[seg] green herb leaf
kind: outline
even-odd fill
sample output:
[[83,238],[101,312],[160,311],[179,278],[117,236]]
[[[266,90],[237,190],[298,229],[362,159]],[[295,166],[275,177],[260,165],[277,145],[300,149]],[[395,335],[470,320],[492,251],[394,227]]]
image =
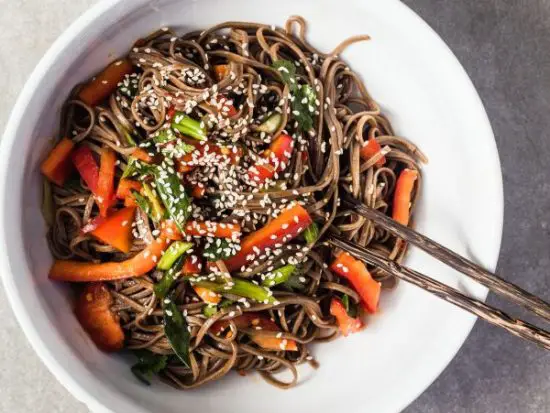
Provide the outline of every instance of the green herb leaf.
[[344,294],[341,300],[349,316],[355,318],[357,315],[357,310],[358,312],[357,306],[349,297],[347,294]]
[[[313,126],[313,118],[317,96],[315,91],[310,85],[304,84],[303,85],[299,84],[296,75],[296,67],[292,62],[285,60],[277,60],[271,66],[276,69],[285,83],[289,85],[290,91],[294,98],[294,99],[291,103],[292,115],[303,131],[309,131]],[[311,107],[314,111],[310,110]]]
[[272,63],[272,67],[277,70],[284,82],[290,86],[292,91],[294,85],[296,84],[296,69],[295,65],[291,62],[287,60],[278,60]]
[[167,271],[171,268],[176,261],[178,259],[187,251],[192,248],[194,244],[189,242],[176,241],[172,243],[164,253],[161,258],[157,265],[157,269]]
[[234,247],[235,243],[233,243],[229,240],[224,238],[218,238],[213,242],[206,245],[203,251],[203,256],[209,261],[225,260],[233,256],[236,251]]
[[292,113],[294,117],[298,122],[302,130],[307,131],[313,127],[313,113],[309,108],[315,108],[316,95],[312,88],[308,85],[299,85],[294,94],[295,98],[291,105],[292,107]]
[[265,278],[262,282],[262,286],[271,287],[283,283],[287,282],[291,276],[296,270],[296,266],[289,264],[278,268],[267,274]]
[[319,229],[316,223],[314,222],[307,227],[303,234],[304,238],[307,243],[307,244],[311,244],[315,242],[318,239],[319,235]]
[[168,294],[178,276],[180,271],[183,266],[185,259],[183,255],[176,259],[176,260],[170,269],[166,272],[161,280],[153,286],[154,294],[160,299],[164,299]]
[[164,170],[159,170],[155,175],[156,188],[168,212],[168,214],[182,233],[184,232],[185,224],[191,212],[191,201],[177,175],[173,173],[169,173]]
[[165,298],[163,301],[164,325],[165,334],[174,352],[186,367],[190,367],[189,351],[190,339],[190,333],[188,329],[187,321],[177,306],[171,299]]
[[148,385],[150,385],[150,381],[153,375],[162,371],[166,366],[168,358],[166,355],[161,355],[155,354],[147,350],[136,350],[135,353],[138,358],[138,362],[132,366],[131,370],[138,379]]

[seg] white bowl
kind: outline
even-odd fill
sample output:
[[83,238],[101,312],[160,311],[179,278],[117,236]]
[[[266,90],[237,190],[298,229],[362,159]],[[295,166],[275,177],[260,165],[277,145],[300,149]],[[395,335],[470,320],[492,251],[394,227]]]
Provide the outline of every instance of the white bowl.
[[[254,375],[242,378],[234,374],[197,391],[178,392],[160,383],[146,388],[129,373],[129,360],[101,353],[94,347],[73,316],[69,288],[46,279],[52,259],[47,249],[44,224],[40,212],[40,183],[39,164],[51,136],[56,136],[60,109],[73,85],[85,79],[116,57],[126,52],[133,40],[163,25],[174,25],[183,31],[206,27],[225,20],[249,20],[281,25],[290,14],[301,14],[310,22],[309,38],[316,46],[328,51],[347,36],[366,32],[372,36],[371,42],[353,46],[344,56],[363,77],[369,89],[391,119],[397,132],[418,143],[431,160],[425,169],[425,185],[416,217],[418,230],[491,269],[495,267],[500,245],[503,210],[502,186],[498,156],[491,128],[480,100],[462,67],[438,36],[408,8],[396,0],[349,0],[345,3],[328,0],[279,0],[275,2],[252,0],[112,0],[99,3],[70,26],[46,54],[29,79],[15,107],[0,146],[0,247],[4,252],[0,262],[5,285],[13,310],[33,347],[56,377],[80,400],[97,412],[171,412],[198,411],[208,413],[224,410],[231,412],[332,411],[394,413],[404,408],[433,381],[454,356],[473,326],[475,317],[402,282],[397,290],[383,294],[380,314],[370,319],[369,326],[363,333],[313,348],[322,367],[313,373],[306,365],[300,371],[302,384],[287,392],[270,387]],[[487,291],[414,249],[407,259],[407,264],[483,299]]]

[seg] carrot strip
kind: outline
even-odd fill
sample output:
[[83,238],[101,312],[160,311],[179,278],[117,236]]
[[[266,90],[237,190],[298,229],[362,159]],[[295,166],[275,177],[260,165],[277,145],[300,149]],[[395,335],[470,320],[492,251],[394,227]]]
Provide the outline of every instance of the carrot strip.
[[89,283],[84,289],[78,297],[75,308],[75,314],[80,323],[97,347],[104,351],[111,352],[121,350],[123,347],[125,337],[117,316],[111,310],[112,305],[114,304],[113,299],[107,287],[102,283]]
[[220,81],[221,80],[226,77],[229,73],[229,65],[225,64],[221,64],[219,65],[214,65],[213,67],[215,75],[216,80]]
[[241,243],[241,249],[237,254],[225,261],[225,263],[229,271],[234,271],[244,266],[255,259],[269,248],[273,248],[277,244],[285,244],[303,231],[312,223],[312,219],[306,210],[298,204],[294,204],[280,213],[279,216],[260,229],[244,237]]
[[61,187],[73,171],[70,155],[74,147],[73,141],[64,137],[53,149],[41,165],[41,172],[51,181]]
[[221,295],[214,292],[206,288],[197,286],[193,286],[193,288],[196,293],[205,303],[212,304],[217,304],[221,302]]
[[106,217],[109,208],[113,205],[115,198],[114,182],[116,163],[116,155],[110,148],[103,148],[101,153],[99,174],[98,181],[97,194],[96,198],[101,216]]
[[[239,224],[224,223],[220,223],[209,221],[205,221],[201,222],[197,221],[187,221],[185,227],[185,231],[184,235],[197,236],[204,236],[235,239],[241,236],[241,228]],[[184,238],[173,220],[165,220],[161,225],[161,232],[167,239],[176,240],[180,240]]]
[[125,253],[129,253],[132,242],[132,224],[134,220],[135,212],[136,207],[127,207],[115,212],[98,225],[96,229],[91,232],[92,235],[103,242],[110,245],[119,250]]
[[408,225],[410,218],[410,208],[412,192],[416,181],[418,177],[418,171],[406,168],[400,174],[397,180],[393,201],[393,211],[392,216],[394,220],[404,225]]
[[133,67],[130,61],[124,59],[113,62],[94,78],[82,87],[78,95],[79,99],[90,106],[95,106],[106,98],[116,90],[118,83],[124,79],[125,75],[133,72]]
[[349,316],[343,304],[340,299],[336,298],[332,298],[330,308],[330,314],[335,317],[340,330],[343,335],[346,336],[351,333],[359,332],[364,326],[363,322],[358,318],[354,318]]
[[329,268],[338,275],[347,279],[360,296],[362,305],[369,313],[376,313],[378,306],[381,288],[381,284],[373,279],[366,267],[364,263],[356,259],[347,253],[341,253],[333,262]]
[[[365,160],[369,160],[376,155],[381,152],[382,148],[378,142],[374,137],[371,137],[365,145],[361,148],[360,153],[361,158]],[[385,156],[383,156],[374,164],[379,167],[383,166],[385,164],[386,160]]]
[[120,262],[93,263],[68,260],[56,260],[49,272],[49,278],[53,280],[72,282],[82,282],[103,281],[124,279],[143,275],[155,268],[158,260],[170,243],[165,238],[160,237],[147,246],[147,248],[128,260]]
[[[267,317],[255,312],[247,312],[231,320],[236,325],[237,329],[258,328],[258,330],[273,331],[280,331],[280,330],[276,323]],[[262,335],[250,335],[251,340],[260,346],[265,349],[280,351],[282,350],[293,351],[297,351],[298,348],[295,340]],[[219,335],[230,325],[228,320],[221,320],[212,325],[211,330],[214,334]]]
[[132,152],[131,156],[146,163],[152,163],[154,160],[153,156],[149,155],[150,154],[143,149],[141,148],[137,148]]

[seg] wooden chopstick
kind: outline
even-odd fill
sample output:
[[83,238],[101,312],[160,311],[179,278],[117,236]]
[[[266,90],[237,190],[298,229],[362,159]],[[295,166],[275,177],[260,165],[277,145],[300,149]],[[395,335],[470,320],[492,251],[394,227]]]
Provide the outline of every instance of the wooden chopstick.
[[496,326],[500,327],[517,336],[534,343],[550,351],[550,333],[522,320],[513,318],[507,314],[476,299],[469,297],[454,289],[421,273],[401,265],[378,254],[357,245],[337,235],[331,234],[328,240],[331,244],[348,252],[358,258],[378,267],[439,297],[471,313]]
[[527,309],[545,320],[550,322],[550,304],[538,297],[503,279],[416,231],[397,222],[380,212],[370,208],[361,202],[346,194],[341,201],[345,205],[360,215],[374,222],[398,237],[418,247],[447,265],[484,285],[492,291]]

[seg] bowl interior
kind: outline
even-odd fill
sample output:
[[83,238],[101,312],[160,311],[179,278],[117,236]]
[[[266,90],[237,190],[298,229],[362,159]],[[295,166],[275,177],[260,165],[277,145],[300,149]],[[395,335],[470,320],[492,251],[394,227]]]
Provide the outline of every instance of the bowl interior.
[[[264,412],[294,411],[304,407],[312,411],[333,411],[343,407],[351,411],[395,412],[403,408],[431,383],[455,354],[473,325],[474,318],[418,289],[401,283],[397,289],[383,294],[380,314],[368,320],[369,327],[361,334],[313,347],[321,367],[316,372],[305,366],[300,369],[300,386],[290,391],[278,391],[253,374],[243,378],[233,374],[202,389],[180,393],[158,382],[147,388],[134,379],[128,368],[131,361],[122,356],[109,356],[97,351],[73,317],[69,287],[47,281],[47,272],[52,261],[45,241],[45,228],[40,211],[41,178],[38,170],[51,136],[57,136],[60,108],[72,87],[127,51],[134,40],[161,26],[176,26],[180,32],[207,27],[225,20],[258,21],[281,26],[289,15],[301,14],[309,21],[308,38],[319,48],[328,52],[349,35],[368,33],[373,41],[352,46],[344,53],[351,66],[360,73],[374,98],[379,102],[398,133],[413,140],[431,159],[424,169],[425,184],[416,216],[417,229],[438,241],[492,269],[497,261],[502,225],[502,188],[499,164],[492,133],[479,98],[458,62],[434,33],[421,20],[396,0],[334,2],[329,0],[305,1],[279,0],[275,9],[271,3],[254,0],[156,0],[120,0],[103,3],[72,26],[45,58],[19,100],[2,143],[2,209],[5,283],[12,305],[33,346],[56,375],[76,396],[96,409],[119,412],[179,412],[199,409],[204,413],[219,411]],[[412,249],[406,264],[484,299],[486,291],[422,253]],[[334,397],[349,391],[354,397]]]

